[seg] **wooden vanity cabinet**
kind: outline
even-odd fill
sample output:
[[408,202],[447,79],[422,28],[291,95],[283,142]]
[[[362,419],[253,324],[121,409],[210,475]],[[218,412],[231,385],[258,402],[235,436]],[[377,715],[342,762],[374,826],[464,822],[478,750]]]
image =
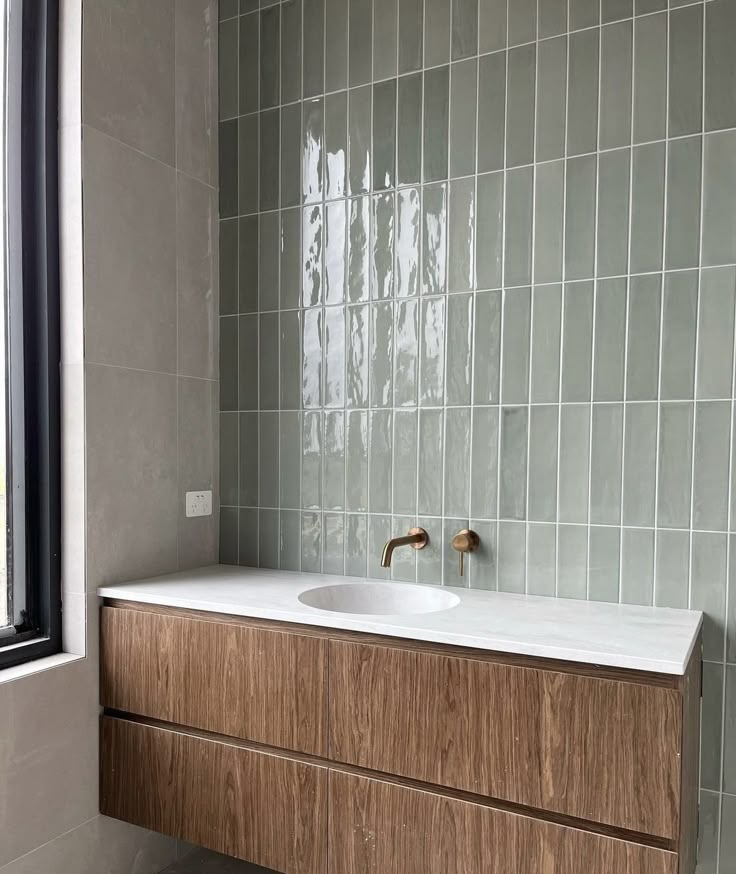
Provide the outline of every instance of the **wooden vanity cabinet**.
[[699,645],[684,677],[558,662],[337,631],[117,602],[102,608],[101,812],[289,874],[611,874],[694,874],[697,831],[697,788],[700,675]]

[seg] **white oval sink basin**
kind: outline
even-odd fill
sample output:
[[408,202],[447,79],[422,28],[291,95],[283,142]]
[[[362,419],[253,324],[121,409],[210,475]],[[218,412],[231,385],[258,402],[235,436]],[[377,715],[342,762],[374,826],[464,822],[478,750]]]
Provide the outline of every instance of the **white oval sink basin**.
[[424,587],[410,584],[376,583],[338,584],[318,587],[307,590],[298,596],[299,601],[308,606],[331,612],[371,615],[394,615],[430,613],[449,609],[457,605],[460,599],[457,595],[439,588]]

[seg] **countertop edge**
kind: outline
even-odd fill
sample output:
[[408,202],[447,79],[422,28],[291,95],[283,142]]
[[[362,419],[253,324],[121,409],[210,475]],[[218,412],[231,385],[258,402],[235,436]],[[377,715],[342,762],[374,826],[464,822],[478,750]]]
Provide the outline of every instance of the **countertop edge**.
[[321,611],[313,613],[306,612],[314,608],[306,608],[298,612],[274,607],[260,608],[253,606],[242,607],[199,599],[193,605],[191,597],[179,598],[174,595],[145,594],[124,584],[99,586],[97,593],[101,599],[113,599],[164,607],[170,607],[263,620],[268,620],[321,628],[376,635],[402,640],[411,640],[483,651],[550,659],[574,663],[675,676],[684,676],[702,627],[702,615],[683,662],[642,656],[620,655],[567,648],[553,645],[525,644],[516,645],[491,638],[479,638],[471,634],[424,629],[420,627],[405,629],[383,623],[379,619],[345,619],[344,615],[332,616]]

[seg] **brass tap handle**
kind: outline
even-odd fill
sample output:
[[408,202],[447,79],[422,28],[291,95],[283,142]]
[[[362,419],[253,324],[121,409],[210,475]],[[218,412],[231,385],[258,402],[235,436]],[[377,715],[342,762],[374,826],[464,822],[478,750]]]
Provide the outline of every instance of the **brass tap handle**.
[[466,553],[471,553],[479,547],[480,543],[480,539],[477,533],[469,529],[462,529],[452,540],[451,545],[459,554],[459,573],[461,577],[464,575],[464,557]]

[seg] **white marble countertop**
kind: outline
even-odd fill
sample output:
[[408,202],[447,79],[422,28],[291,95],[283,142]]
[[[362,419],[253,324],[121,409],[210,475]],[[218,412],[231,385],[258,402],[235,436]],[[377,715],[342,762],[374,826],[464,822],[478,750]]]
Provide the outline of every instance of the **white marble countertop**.
[[[457,605],[437,612],[396,615],[376,615],[333,612],[301,604],[299,596],[311,588],[341,584],[365,586],[367,581],[353,578],[216,565],[160,577],[98,588],[101,597],[295,623],[502,652],[677,675],[684,674],[702,622],[702,613],[694,611],[579,601],[447,587],[438,590],[458,595]],[[368,581],[382,590],[384,602],[387,587],[404,588],[408,584]]]

